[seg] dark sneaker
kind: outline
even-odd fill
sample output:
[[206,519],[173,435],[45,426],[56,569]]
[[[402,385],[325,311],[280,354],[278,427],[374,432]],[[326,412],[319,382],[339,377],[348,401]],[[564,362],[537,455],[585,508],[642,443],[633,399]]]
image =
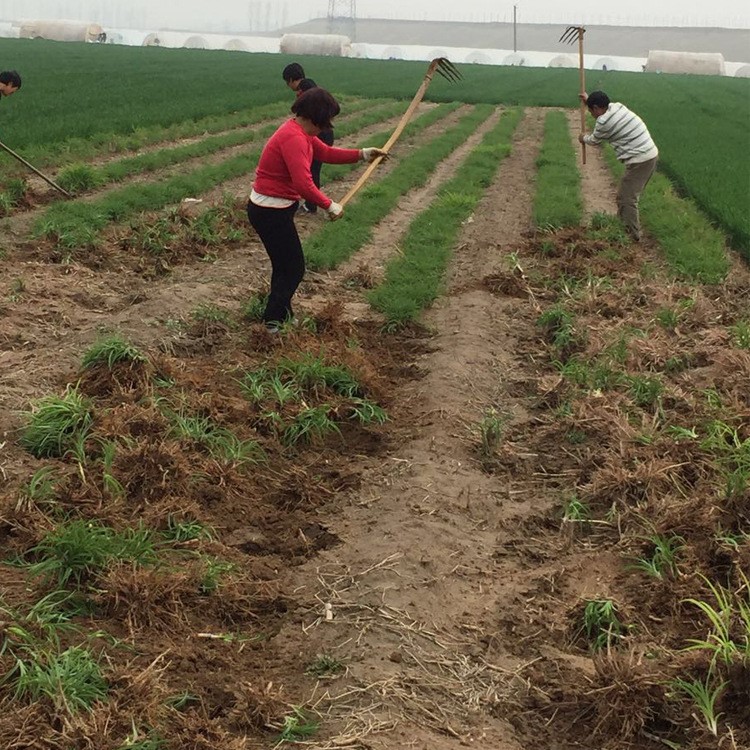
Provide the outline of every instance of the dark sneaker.
[[315,214],[317,211],[317,205],[309,203],[304,203],[303,206],[305,211],[309,214]]

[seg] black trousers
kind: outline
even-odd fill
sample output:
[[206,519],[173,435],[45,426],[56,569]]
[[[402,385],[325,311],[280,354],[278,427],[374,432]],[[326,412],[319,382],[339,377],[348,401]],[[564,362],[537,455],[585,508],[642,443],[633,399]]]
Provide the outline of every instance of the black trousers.
[[[320,189],[321,181],[321,172],[322,162],[313,160],[311,164],[311,174],[315,185]],[[334,134],[333,130],[326,130],[320,132],[317,137],[326,144],[333,147],[334,141]],[[318,210],[315,204],[305,201],[305,207],[309,212],[314,213]]]
[[249,221],[259,236],[271,261],[272,270],[270,292],[263,318],[264,322],[282,323],[293,316],[291,302],[292,298],[304,276],[305,264],[301,242],[293,219],[298,207],[296,202],[286,209],[261,207],[249,202],[247,208]]

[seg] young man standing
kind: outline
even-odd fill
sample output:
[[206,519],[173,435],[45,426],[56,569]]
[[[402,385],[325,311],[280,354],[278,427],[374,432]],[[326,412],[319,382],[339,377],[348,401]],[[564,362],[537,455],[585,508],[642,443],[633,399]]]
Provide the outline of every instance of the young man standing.
[[[316,83],[311,78],[306,78],[304,70],[300,64],[295,62],[286,66],[281,74],[289,88],[296,92],[297,97],[309,89],[317,87]],[[321,183],[321,174],[322,162],[314,160],[311,166],[311,173],[314,184],[320,189]],[[332,129],[324,129],[316,136],[328,146],[334,146],[334,134]],[[317,205],[307,200],[300,205],[300,210],[309,214],[317,213]]]
[[0,98],[6,96],[10,96],[21,88],[21,77],[16,70],[0,72]]
[[655,171],[658,159],[658,150],[646,126],[640,117],[620,103],[610,101],[609,97],[603,91],[595,91],[588,95],[584,94],[579,95],[596,121],[593,133],[579,136],[579,142],[590,145],[598,145],[605,141],[611,143],[619,160],[625,164],[626,170],[617,194],[618,215],[628,232],[635,241],[640,241],[640,223],[638,205],[640,195]]

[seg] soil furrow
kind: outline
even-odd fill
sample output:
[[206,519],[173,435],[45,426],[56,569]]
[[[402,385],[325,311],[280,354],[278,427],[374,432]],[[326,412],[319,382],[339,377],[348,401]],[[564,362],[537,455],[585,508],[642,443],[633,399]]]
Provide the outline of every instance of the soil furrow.
[[[363,734],[369,725],[379,729],[367,737],[367,747],[380,749],[402,747],[441,750],[472,742],[494,750],[521,750],[508,723],[489,712],[512,692],[519,664],[513,658],[484,658],[493,633],[486,630],[516,582],[519,564],[511,557],[497,559],[496,539],[509,515],[530,512],[534,507],[533,499],[519,500],[507,478],[484,474],[478,460],[472,427],[491,405],[512,412],[520,410],[505,394],[497,372],[510,376],[514,368],[513,311],[481,287],[484,277],[503,262],[503,254],[517,246],[529,225],[532,178],[542,133],[542,119],[532,109],[520,125],[511,152],[463,232],[451,273],[448,293],[425,316],[425,324],[435,332],[428,352],[418,360],[425,377],[399,394],[399,401],[409,413],[410,440],[384,463],[366,468],[363,492],[325,519],[344,542],[296,572],[291,586],[307,596],[309,608],[301,612],[302,635],[298,624],[286,627],[276,643],[289,654],[333,653],[350,668],[340,710],[334,695],[331,710],[345,722],[359,723]],[[325,602],[332,603],[333,622],[321,618]],[[358,691],[356,700],[347,689]]]

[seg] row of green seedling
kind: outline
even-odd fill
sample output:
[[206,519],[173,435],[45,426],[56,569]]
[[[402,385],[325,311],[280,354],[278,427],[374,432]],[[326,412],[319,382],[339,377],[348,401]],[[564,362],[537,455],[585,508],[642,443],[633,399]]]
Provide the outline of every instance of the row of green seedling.
[[[640,199],[640,213],[643,226],[657,240],[663,251],[667,262],[675,274],[686,279],[702,283],[713,284],[721,283],[725,279],[730,267],[726,246],[726,235],[713,226],[711,222],[690,199],[678,196],[668,178],[657,171],[650,180]],[[616,177],[621,178],[625,171],[625,166],[618,161],[612,148],[606,147],[605,157]]]
[[503,160],[511,152],[511,138],[523,114],[519,109],[512,109],[503,113],[497,123],[483,138],[481,144],[473,149],[451,180],[444,184],[430,206],[411,223],[400,243],[401,252],[387,264],[384,282],[367,294],[370,304],[385,315],[389,324],[398,325],[417,318],[421,311],[435,300],[439,293],[442,280],[463,222],[469,217],[493,180]]
[[[184,121],[167,126],[154,126],[136,129],[130,133],[97,133],[88,138],[73,138],[49,145],[36,145],[21,150],[21,155],[36,166],[49,169],[74,160],[81,161],[114,154],[134,151],[160,143],[166,143],[208,134],[214,134],[258,124],[264,120],[289,113],[290,103],[285,101],[218,115],[214,115]],[[19,168],[15,162],[9,161],[0,165],[0,176],[16,173]],[[361,99],[352,97],[339,100],[347,110],[362,107]],[[385,100],[368,100],[367,105],[379,104]]]
[[[205,260],[212,260],[212,247],[228,245],[245,237],[248,227],[243,210],[239,210],[234,199],[227,197],[218,205],[210,208],[193,218],[186,218],[178,208],[155,218],[147,214],[138,217],[120,237],[120,243],[127,248],[132,248],[160,257],[169,256],[185,248],[198,246],[206,249]],[[446,116],[460,105],[437,106],[413,121],[405,131],[405,136],[413,138],[420,132]],[[334,165],[326,169],[324,177],[326,185],[342,179],[356,169],[361,169],[361,163]],[[390,131],[383,131],[367,137],[367,143],[381,143],[387,141]]]
[[579,225],[582,217],[582,199],[580,177],[576,161],[577,155],[571,141],[567,116],[564,112],[553,111],[548,113],[545,119],[543,142],[536,163],[537,170],[533,206],[533,220],[536,227],[543,229],[555,229]]
[[[278,126],[278,122],[255,130],[244,128],[208,137],[190,144],[170,147],[111,162],[99,167],[94,167],[84,164],[71,165],[60,172],[56,179],[60,186],[72,193],[77,194],[115,182],[119,182],[137,175],[153,172],[255,141],[269,136]],[[393,116],[399,111],[400,103],[387,103],[377,107],[368,107],[365,113],[345,120],[348,128],[361,128],[384,117]],[[276,107],[276,111],[267,119],[284,117],[287,107]]]
[[434,168],[462,143],[490,116],[494,108],[484,105],[479,105],[452,127],[423,144],[403,159],[380,181],[362,190],[357,199],[348,209],[340,227],[341,222],[325,226],[308,239],[305,250],[308,267],[318,270],[334,268],[350,257],[370,241],[374,227],[394,209],[401,195],[426,183]]
[[[190,172],[173,175],[157,182],[120,188],[97,200],[60,203],[51,207],[35,225],[35,231],[55,241],[58,247],[66,249],[94,247],[100,234],[109,224],[121,222],[138,213],[159,209],[171,203],[177,203],[185,197],[194,197],[228,180],[252,173],[256,167],[262,147],[257,147],[218,163],[197,168]],[[343,136],[354,133],[364,125],[360,119],[356,124],[341,128]],[[267,136],[276,129],[273,125],[263,129]],[[383,112],[378,112],[374,119],[375,123],[383,118]]]

